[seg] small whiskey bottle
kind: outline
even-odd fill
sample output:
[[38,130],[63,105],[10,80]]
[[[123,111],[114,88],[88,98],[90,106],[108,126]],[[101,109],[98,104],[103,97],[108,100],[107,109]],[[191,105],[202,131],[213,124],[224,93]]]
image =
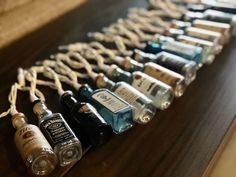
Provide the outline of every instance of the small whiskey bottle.
[[112,126],[114,132],[118,134],[123,132],[127,130],[132,127],[134,123],[133,120],[133,107],[121,98],[117,96],[117,95],[106,89],[98,89],[94,91],[87,85],[83,85],[79,88],[78,93],[78,99],[84,102],[88,102],[92,104],[97,110],[98,112],[106,121],[108,123]]
[[138,123],[141,124],[145,124],[149,122],[155,115],[156,111],[156,109],[151,100],[143,94],[130,85],[124,82],[118,82],[116,83],[110,80],[105,76],[101,72],[96,78],[96,86],[99,88],[106,88],[112,91],[130,104],[134,107],[134,113],[133,120]]
[[183,15],[182,19],[185,21],[185,20],[192,21],[195,19],[204,19],[212,21],[220,22],[225,23],[227,23],[231,25],[231,34],[234,35],[236,34],[236,15],[234,14],[224,12],[216,10],[209,9],[203,12],[204,13],[199,12],[195,12],[189,11]]
[[146,74],[166,84],[171,86],[173,89],[176,97],[178,97],[182,96],[186,88],[185,78],[181,75],[177,73],[159,65],[152,62],[148,62],[144,64],[141,63],[135,64],[134,60],[128,57],[124,57],[126,58],[119,58],[120,60],[119,64],[124,67],[125,70],[128,71],[132,72],[135,71],[141,71]]
[[157,42],[148,42],[144,50],[144,52],[149,53],[156,54],[162,51],[168,52],[182,57],[186,59],[194,61],[199,64],[202,60],[202,48],[183,43],[178,41],[175,41],[173,38],[161,36],[158,40],[157,38]]
[[183,58],[179,56],[169,53],[165,52],[161,52],[157,54],[152,54],[146,53],[140,50],[136,49],[134,51],[133,58],[138,61],[143,63],[150,62],[156,63],[162,66],[180,74],[184,76],[186,84],[188,85],[193,81],[195,80],[198,66],[197,65],[194,61],[190,61]]
[[112,134],[112,129],[111,127],[103,118],[91,104],[84,102],[78,102],[71,91],[66,91],[61,97],[60,101],[62,105],[70,114],[69,118],[71,119],[73,124],[77,124],[75,126],[82,129],[85,133],[86,137],[93,146],[99,146],[107,142],[110,138]]
[[34,101],[33,110],[35,114],[36,114],[39,120],[39,125],[40,129],[47,139],[53,148],[55,153],[56,153],[60,164],[60,166],[65,166],[77,161],[82,157],[82,149],[81,144],[77,137],[75,136],[73,132],[64,119],[61,114],[57,113],[53,113],[48,109],[44,103],[39,100]]
[[170,86],[146,74],[139,71],[138,71],[131,73],[123,70],[116,65],[111,65],[110,69],[105,71],[108,77],[115,82],[122,81],[126,82],[152,100],[154,105],[159,109],[163,110],[168,108],[172,102],[174,97],[173,90]]
[[30,170],[32,174],[37,175],[47,175],[54,170],[57,164],[57,157],[53,151],[52,148],[37,126],[30,124],[27,123],[25,115],[21,113],[16,113],[18,114],[13,115],[12,120],[13,127],[16,129],[15,138],[15,143],[20,154],[26,165]]

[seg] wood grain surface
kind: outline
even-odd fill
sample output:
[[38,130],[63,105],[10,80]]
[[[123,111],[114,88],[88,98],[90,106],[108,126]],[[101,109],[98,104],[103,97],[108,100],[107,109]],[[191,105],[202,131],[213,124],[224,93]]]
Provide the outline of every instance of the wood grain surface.
[[236,150],[235,152],[236,144],[236,118],[235,118],[232,123],[218,147],[206,169],[202,177],[226,177],[224,176],[231,177],[235,177],[236,175],[235,163],[236,161]]
[[[175,100],[170,108],[166,111],[158,112],[155,119],[145,126],[139,125],[120,135],[114,135],[110,141],[102,147],[90,150],[81,161],[76,164],[65,176],[70,177],[164,177],[200,177],[203,173],[223,136],[232,121],[236,111],[236,68],[236,52],[235,48],[236,44],[236,39],[232,39],[230,43],[226,45],[223,51],[212,65],[203,67],[198,73],[197,78],[194,83],[189,86],[183,97]],[[128,7],[137,6],[146,6],[146,0],[93,0],[86,3],[57,20],[17,41],[12,45],[0,51],[0,111],[8,109],[7,96],[11,84],[16,80],[16,70],[19,66],[26,68],[34,64],[34,62],[45,58],[57,51],[57,46],[61,44],[65,44],[81,40],[86,40],[86,32],[98,30],[119,18],[126,15]],[[17,152],[13,142],[14,130],[11,125],[9,117],[0,120],[0,177],[28,177],[27,172]],[[28,93],[21,93],[17,103],[19,111],[24,112],[32,122],[36,122],[36,118],[32,115],[32,108],[27,98]],[[56,93],[46,88],[42,88],[48,99],[48,107],[55,112],[61,111]]]
[[[0,48],[5,47],[23,36],[27,35],[28,33],[32,32],[41,27],[45,25],[55,19],[58,18],[67,12],[77,7],[87,0],[68,0],[64,1],[52,0],[35,0],[30,3],[21,6],[7,13],[0,15]],[[8,4],[14,3],[11,1],[4,3]],[[15,1],[19,3],[21,2]]]

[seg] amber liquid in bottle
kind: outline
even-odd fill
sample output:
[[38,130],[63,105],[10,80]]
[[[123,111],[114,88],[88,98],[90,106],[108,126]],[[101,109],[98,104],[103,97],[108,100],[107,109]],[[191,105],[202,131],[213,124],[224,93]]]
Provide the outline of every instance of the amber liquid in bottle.
[[79,160],[82,156],[82,148],[81,144],[79,140],[75,135],[64,119],[61,114],[57,113],[53,113],[49,110],[47,108],[43,102],[42,104],[42,102],[38,100],[34,102],[33,112],[38,116],[39,120],[39,125],[40,129],[43,133],[47,139],[57,155],[60,165],[61,166],[65,166],[75,162]]
[[34,175],[46,175],[53,171],[55,169],[57,162],[57,157],[46,139],[37,126],[30,124],[27,123],[25,116],[21,113],[16,113],[12,118],[12,123],[14,128],[16,128],[15,139],[15,143],[20,154],[22,158],[26,165]]

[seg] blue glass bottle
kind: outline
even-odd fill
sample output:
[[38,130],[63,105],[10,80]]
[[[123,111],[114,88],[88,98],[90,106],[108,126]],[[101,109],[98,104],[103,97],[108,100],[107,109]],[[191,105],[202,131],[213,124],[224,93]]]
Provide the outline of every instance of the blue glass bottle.
[[200,64],[202,60],[202,49],[201,47],[197,47],[179,42],[174,40],[173,38],[162,38],[164,39],[160,39],[159,43],[153,42],[148,42],[144,50],[144,52],[149,53],[156,54],[163,51],[175,54],[189,60],[195,61],[196,63]]
[[79,88],[78,92],[78,96],[79,100],[91,103],[97,110],[100,115],[112,126],[114,132],[118,134],[123,132],[132,127],[134,123],[133,120],[133,107],[125,101],[110,91],[106,89],[98,89],[94,91],[87,85],[83,85]]
[[167,36],[173,37],[178,41],[182,43],[188,44],[191,45],[202,48],[202,59],[201,63],[204,64],[209,64],[213,62],[215,58],[216,47],[214,46],[221,46],[221,47],[216,49],[222,49],[222,47],[223,46],[216,43],[214,43],[210,41],[205,40],[194,37],[188,36],[189,35],[184,35],[186,31],[179,29],[169,28],[171,29],[166,30],[164,34]]
[[110,80],[102,73],[101,73],[99,74],[98,74],[95,80],[96,86],[99,88],[106,88],[112,91],[130,104],[134,107],[134,113],[133,120],[138,123],[141,124],[145,124],[149,122],[155,116],[156,110],[156,109],[151,100],[143,94],[134,88],[130,85],[124,82],[116,82],[116,83]]
[[165,52],[161,52],[157,54],[154,54],[146,53],[140,50],[136,49],[134,51],[133,58],[138,61],[144,63],[149,62],[153,62],[158,64],[162,66],[180,74],[184,76],[186,84],[188,85],[195,80],[198,66],[197,65],[194,61],[190,61],[183,58],[179,56],[169,53]]

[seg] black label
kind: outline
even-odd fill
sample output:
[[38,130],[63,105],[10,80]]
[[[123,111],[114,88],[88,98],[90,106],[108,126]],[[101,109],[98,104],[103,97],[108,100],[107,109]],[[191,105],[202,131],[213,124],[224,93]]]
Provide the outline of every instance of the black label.
[[65,121],[59,116],[61,115],[56,115],[56,116],[51,118],[47,120],[46,120],[40,124],[40,128],[51,145],[51,146],[55,147],[57,144],[62,142],[67,141],[75,137],[73,133]]

